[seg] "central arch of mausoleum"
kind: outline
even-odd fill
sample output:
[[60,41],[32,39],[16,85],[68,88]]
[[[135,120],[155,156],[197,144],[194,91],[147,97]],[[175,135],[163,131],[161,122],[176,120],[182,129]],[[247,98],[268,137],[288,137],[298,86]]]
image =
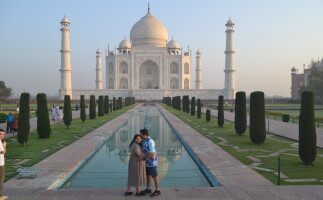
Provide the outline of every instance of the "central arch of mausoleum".
[[139,70],[139,85],[140,89],[159,89],[159,69],[158,64],[153,61],[149,60],[148,60],[144,62],[143,62],[140,67]]

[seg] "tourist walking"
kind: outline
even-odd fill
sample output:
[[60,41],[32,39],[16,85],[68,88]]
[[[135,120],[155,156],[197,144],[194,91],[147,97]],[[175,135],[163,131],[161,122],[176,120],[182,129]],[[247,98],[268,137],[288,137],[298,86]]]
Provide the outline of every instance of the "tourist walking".
[[141,138],[139,134],[135,134],[137,135],[134,135],[133,139],[129,146],[130,148],[130,152],[131,152],[129,161],[128,170],[128,180],[127,189],[125,193],[126,196],[131,195],[130,189],[133,185],[136,189],[136,196],[144,196],[145,192],[144,191],[140,191],[140,186],[144,184],[146,181],[146,166],[144,158],[143,160],[144,154],[140,145],[142,139]]
[[7,124],[7,128],[6,129],[7,133],[12,133],[13,130],[12,125],[14,121],[14,118],[11,112],[8,112],[10,113],[6,116]]
[[4,194],[3,190],[4,192],[3,186],[5,175],[4,170],[5,172],[4,166],[5,162],[4,159],[4,155],[6,152],[6,142],[3,140],[5,135],[5,131],[2,129],[0,129],[0,161],[0,200],[3,200],[8,199],[8,196],[4,196],[3,194]]
[[51,111],[51,117],[54,122],[56,119],[56,109],[54,105],[53,104]]
[[14,121],[12,125],[13,131],[13,136],[14,134],[14,133],[18,131],[18,122],[19,118],[17,113],[15,113],[14,116]]
[[144,193],[151,193],[151,180],[153,177],[155,185],[155,191],[150,195],[152,196],[156,196],[161,194],[160,190],[160,186],[159,179],[157,171],[158,161],[157,155],[155,147],[155,143],[153,139],[149,137],[149,134],[147,129],[142,129],[141,131],[140,129],[140,134],[142,141],[142,147],[144,154],[144,158],[146,161],[146,166],[147,184],[147,188]]
[[64,116],[63,112],[63,108],[61,107],[59,107],[59,110],[57,114],[58,116],[58,121],[59,121],[63,120],[63,116]]

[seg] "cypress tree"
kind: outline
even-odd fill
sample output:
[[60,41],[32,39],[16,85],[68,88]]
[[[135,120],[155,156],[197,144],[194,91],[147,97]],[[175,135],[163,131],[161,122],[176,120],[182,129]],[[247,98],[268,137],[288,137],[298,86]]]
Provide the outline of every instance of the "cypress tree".
[[302,93],[301,104],[301,109],[299,119],[299,155],[301,159],[304,163],[306,165],[310,165],[315,161],[317,148],[316,146],[317,140],[316,136],[316,132],[314,116],[314,96],[313,92],[309,91],[305,91]]
[[90,109],[89,107],[90,111],[90,119],[95,119],[96,117],[96,100],[95,95],[91,95],[90,98]]
[[235,119],[234,121],[235,125],[235,129],[236,133],[240,136],[244,133],[245,133],[247,127],[247,123],[246,104],[246,93],[242,91],[236,93],[235,106]]
[[116,97],[113,97],[113,103],[112,101],[113,111],[115,111],[117,110],[116,100]]
[[99,96],[98,109],[98,116],[104,116],[104,100],[103,96]]
[[85,102],[84,95],[81,95],[80,104],[80,117],[83,122],[86,120],[86,113]]
[[219,127],[223,127],[224,121],[224,117],[223,102],[223,96],[221,95],[219,96],[218,107],[218,117],[217,122]]
[[67,128],[71,125],[72,119],[72,113],[71,102],[70,97],[69,95],[65,95],[64,98],[64,110],[63,108],[64,114],[64,124],[65,124]]
[[194,116],[195,116],[195,97],[192,97],[191,104],[191,115]]
[[187,96],[186,99],[186,105],[185,103],[186,108],[185,109],[186,113],[190,113],[190,107],[189,96]]
[[109,96],[105,96],[104,103],[104,110],[105,114],[109,114]]
[[30,95],[29,93],[22,93],[20,98],[19,109],[18,131],[18,135],[17,135],[19,143],[25,146],[25,145],[28,141],[29,137],[30,125],[29,117],[30,109],[29,103]]
[[119,104],[118,108],[119,106],[119,109],[122,109],[123,108],[122,101],[123,100],[122,97],[118,97]]
[[199,98],[198,97],[197,104],[197,117],[200,118],[201,118],[201,102]]
[[209,122],[211,118],[211,116],[210,109],[206,109],[206,121]]
[[255,91],[257,92],[252,92],[250,96],[250,124],[249,135],[252,142],[256,144],[263,144],[266,138],[266,133],[265,112],[264,97],[264,93],[260,91]]
[[40,139],[41,138],[49,138],[50,136],[51,130],[49,116],[48,111],[48,107],[47,103],[46,94],[42,93],[38,93],[36,97],[37,101],[37,109],[38,113],[37,118],[37,131]]

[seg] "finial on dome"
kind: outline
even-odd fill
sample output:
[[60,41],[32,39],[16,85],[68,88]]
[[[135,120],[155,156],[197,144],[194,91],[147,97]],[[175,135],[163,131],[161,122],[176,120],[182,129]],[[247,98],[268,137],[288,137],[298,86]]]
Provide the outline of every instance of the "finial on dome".
[[150,2],[148,2],[148,13],[150,13]]

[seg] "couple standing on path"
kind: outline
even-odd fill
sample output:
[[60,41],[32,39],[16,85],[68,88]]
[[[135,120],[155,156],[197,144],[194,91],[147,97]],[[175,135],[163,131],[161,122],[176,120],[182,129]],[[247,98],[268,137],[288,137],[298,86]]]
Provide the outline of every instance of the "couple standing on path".
[[[158,162],[157,155],[155,147],[155,143],[153,139],[149,137],[148,129],[141,129],[139,134],[134,135],[134,137],[130,145],[131,153],[129,161],[128,176],[128,182],[127,189],[125,193],[126,196],[132,195],[132,192],[130,192],[130,187],[133,186],[136,188],[136,196],[143,196],[147,194],[147,193],[151,193],[151,196],[156,196],[161,194],[160,189],[159,176],[158,178],[157,168]],[[153,178],[156,189],[152,194],[151,186],[151,182]],[[147,188],[141,192],[140,186],[144,184],[147,180]]]

